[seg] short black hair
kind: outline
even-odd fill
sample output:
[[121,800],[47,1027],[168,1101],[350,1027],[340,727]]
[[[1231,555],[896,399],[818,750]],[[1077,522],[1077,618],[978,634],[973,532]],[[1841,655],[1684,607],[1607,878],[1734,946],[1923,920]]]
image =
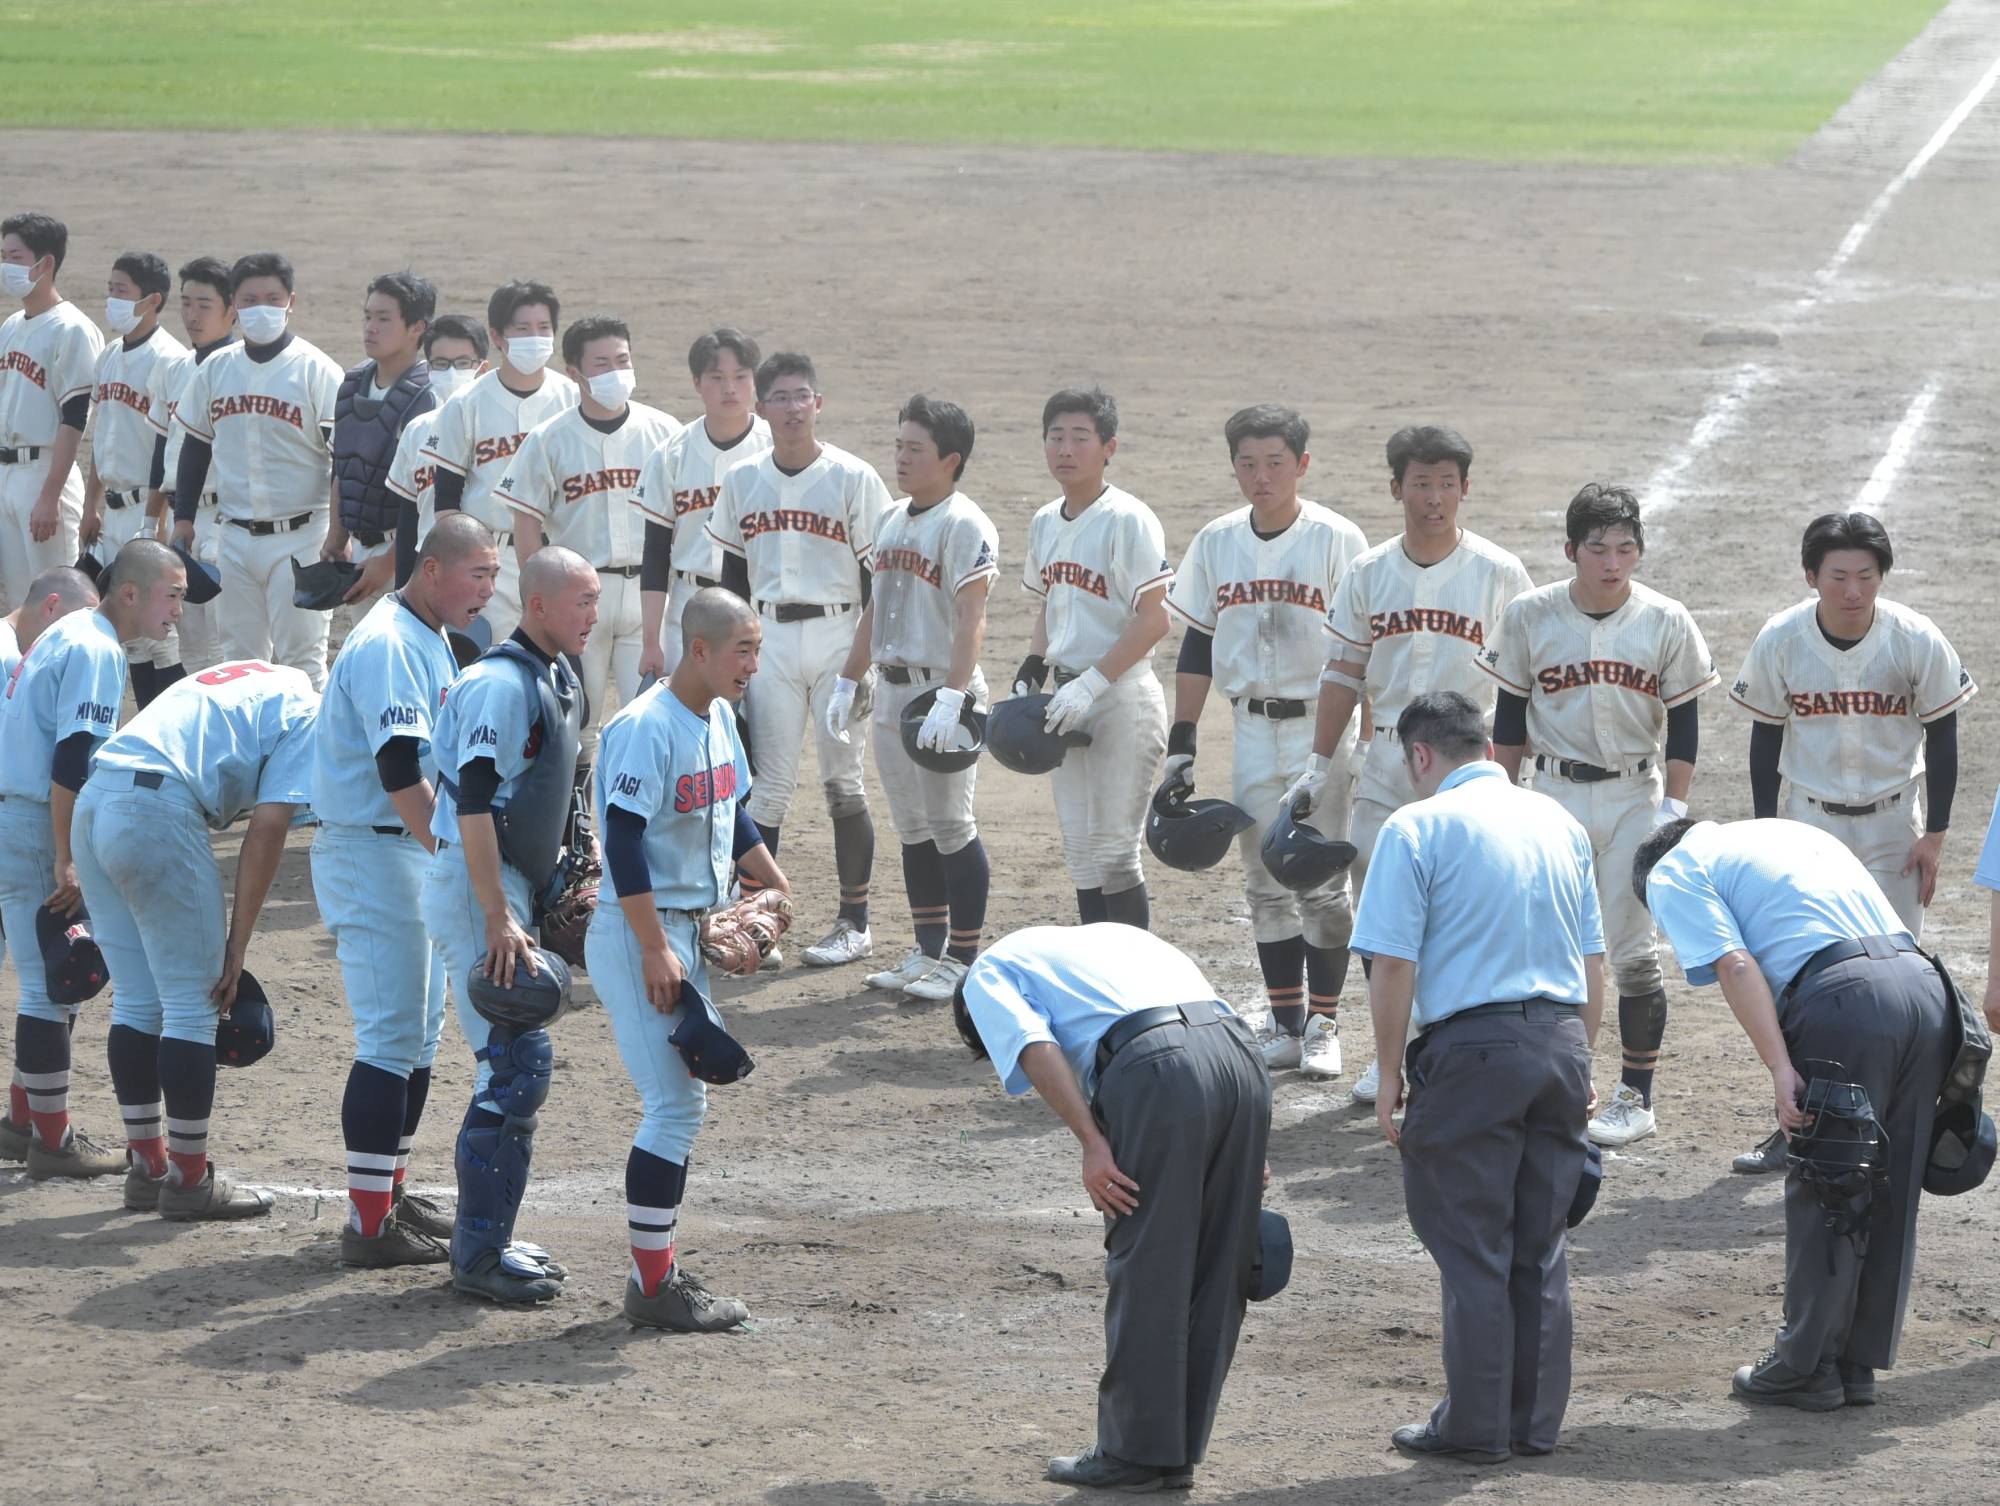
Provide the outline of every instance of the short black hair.
[[128,251],[118,256],[113,262],[113,271],[125,274],[140,290],[142,297],[158,295],[164,304],[166,296],[173,286],[165,260],[154,253]]
[[545,283],[531,280],[520,280],[501,285],[490,297],[487,309],[487,323],[494,332],[502,333],[521,307],[536,304],[545,305],[549,310],[552,325],[560,325],[560,302],[554,290]]
[[1108,442],[1117,436],[1119,419],[1117,405],[1114,398],[1099,387],[1067,388],[1057,391],[1045,403],[1042,415],[1042,431],[1045,435],[1057,417],[1069,414],[1082,414],[1091,419],[1101,442]]
[[568,366],[580,366],[584,348],[593,341],[609,337],[618,337],[630,342],[630,331],[625,322],[613,316],[605,315],[591,315],[575,320],[563,333],[561,343],[563,359]]
[[1397,719],[1395,733],[1398,744],[1405,749],[1416,743],[1426,744],[1447,758],[1462,760],[1483,754],[1488,741],[1484,720],[1476,703],[1456,691],[1435,691],[1416,696],[1405,707]]
[[295,290],[295,271],[292,263],[282,254],[270,250],[245,255],[236,261],[230,271],[230,298],[246,281],[260,277],[277,277],[288,293]]
[[1448,461],[1456,462],[1461,484],[1466,480],[1473,457],[1472,447],[1457,431],[1448,427],[1432,425],[1414,425],[1401,427],[1389,439],[1385,447],[1387,462],[1394,481],[1400,485],[1409,464],[1432,464]]
[[52,256],[58,273],[66,256],[68,233],[65,223],[50,216],[36,211],[23,211],[0,220],[0,236],[13,235],[21,239],[38,261],[45,256]]
[[1240,410],[1231,416],[1225,425],[1225,438],[1233,462],[1240,443],[1247,438],[1279,438],[1297,459],[1305,455],[1310,432],[1308,423],[1296,410],[1277,404],[1258,404]]
[[1674,848],[1697,822],[1696,818],[1682,817],[1665,823],[1655,828],[1643,838],[1635,853],[1632,871],[1632,887],[1643,908],[1648,904],[1647,886],[1651,871],[1665,854]]
[[961,1038],[979,1059],[990,1060],[990,1053],[970,1015],[966,998],[964,977],[960,977],[952,998],[952,1014],[954,1024]]
[[1881,574],[1886,576],[1893,567],[1893,550],[1886,529],[1879,519],[1866,512],[1850,511],[1822,514],[1808,525],[1803,536],[1801,557],[1805,571],[1817,574],[1827,553],[1840,550],[1866,550],[1874,555]]
[[1642,555],[1645,547],[1644,532],[1638,496],[1632,489],[1622,486],[1593,482],[1584,485],[1571,500],[1566,511],[1566,531],[1568,543],[1574,548],[1581,548],[1593,534],[1606,529],[1622,527],[1629,530]]
[[760,403],[765,399],[770,389],[780,380],[786,377],[801,376],[816,390],[818,385],[815,367],[811,359],[801,352],[781,351],[773,354],[757,366],[755,373],[755,391]]
[[961,478],[973,449],[975,434],[975,424],[963,408],[949,401],[932,399],[918,392],[898,412],[898,424],[913,423],[925,429],[930,435],[940,458],[954,454],[959,457],[953,477],[954,482]]
[[754,374],[762,356],[756,341],[735,327],[722,326],[705,332],[692,343],[688,353],[688,363],[691,375],[697,382],[717,361],[723,349],[732,352],[743,366]]
[[431,321],[436,309],[436,288],[429,280],[406,271],[379,275],[368,284],[366,294],[371,296],[380,292],[396,300],[403,321],[406,325]]
[[227,305],[232,294],[230,270],[219,258],[199,255],[178,268],[177,281],[184,286],[191,282],[213,288]]
[[490,347],[487,331],[476,319],[464,315],[443,314],[431,321],[423,341],[423,349],[427,359],[434,344],[440,338],[462,339],[472,344],[481,360],[486,360]]

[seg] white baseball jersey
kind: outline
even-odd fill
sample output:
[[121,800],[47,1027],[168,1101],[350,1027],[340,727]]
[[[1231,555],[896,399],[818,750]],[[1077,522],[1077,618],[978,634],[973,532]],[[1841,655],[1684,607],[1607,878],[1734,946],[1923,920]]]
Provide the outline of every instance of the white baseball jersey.
[[796,476],[784,474],[769,451],[728,469],[706,527],[718,546],[746,559],[753,598],[759,602],[835,605],[860,603],[860,570],[869,568],[882,520],[893,501],[878,473],[865,461],[832,445],[821,444],[819,457]]
[[48,802],[56,746],[80,731],[102,740],[113,733],[127,681],[127,658],[108,620],[97,610],[78,610],[50,624],[10,673],[0,705],[0,796]]
[[724,474],[734,466],[769,452],[772,443],[769,425],[759,416],[744,435],[727,448],[718,447],[708,434],[705,421],[692,422],[645,464],[632,504],[650,521],[673,529],[671,564],[675,571],[712,578],[719,577],[720,549],[706,525],[719,495]]
[[488,371],[430,415],[420,449],[424,458],[465,478],[461,506],[493,530],[510,533],[515,523],[510,510],[493,495],[531,430],[579,404],[578,385],[561,372],[545,368],[538,391],[524,396],[504,385],[499,368]]
[[[194,370],[208,358],[238,342],[233,338],[212,349],[205,355],[184,347],[181,354],[155,363],[151,370],[147,422],[157,436],[164,436],[167,441],[163,454],[162,489],[170,493],[173,489],[184,427],[174,422],[179,401]],[[211,474],[209,486],[213,492],[214,478]]]
[[213,447],[209,488],[217,493],[222,517],[252,520],[279,520],[329,508],[330,435],[342,369],[315,346],[293,335],[281,351],[264,361],[253,360],[241,342],[222,349],[194,368],[174,410],[176,424]]
[[595,429],[578,408],[569,408],[531,429],[494,492],[494,501],[540,521],[546,543],[570,548],[600,569],[638,566],[643,556],[643,521],[630,504],[645,462],[680,430],[676,420],[660,410],[630,402],[623,424],[609,434]]
[[[1143,594],[1170,582],[1173,574],[1160,522],[1146,503],[1110,485],[1074,520],[1067,517],[1060,497],[1042,506],[1031,521],[1022,577],[1023,588],[1043,602],[1048,643],[1044,657],[1050,665],[1077,672],[1093,666],[1121,636]],[[1149,673],[1151,650],[1127,674]]]
[[302,671],[257,660],[229,661],[175,683],[97,750],[93,767],[163,773],[178,779],[194,794],[210,827],[223,830],[256,804],[294,805],[294,825],[307,819],[312,790],[313,729],[321,698]]
[[103,338],[96,325],[72,303],[64,300],[31,320],[23,309],[0,323],[0,447],[47,446],[54,442],[61,422],[61,405],[74,396],[91,392]]
[[1326,628],[1334,641],[1334,657],[1366,665],[1365,681],[1377,728],[1391,728],[1410,699],[1430,692],[1457,691],[1490,712],[1495,696],[1493,680],[1478,669],[1475,656],[1487,645],[1507,604],[1534,585],[1517,557],[1468,530],[1461,530],[1459,545],[1449,556],[1426,568],[1408,558],[1401,533],[1357,557],[1336,589]]
[[184,345],[158,326],[147,339],[128,349],[123,339],[115,339],[104,347],[96,365],[93,403],[92,456],[98,477],[106,489],[123,492],[145,487],[149,483],[156,432],[151,420],[155,370],[190,354]]
[[1959,710],[1978,690],[1954,649],[1930,619],[1891,600],[1877,598],[1873,625],[1861,641],[1843,652],[1828,642],[1818,624],[1815,599],[1810,598],[1770,618],[1753,643],[1730,697],[1760,722],[1786,727],[1779,769],[1793,787],[1818,800],[1857,805],[1873,803],[1905,787],[1923,771],[1923,725]]
[[418,515],[418,540],[427,533],[434,519],[434,486],[437,463],[426,456],[425,447],[431,437],[429,425],[420,420],[406,426],[402,432],[386,480],[386,485],[392,493],[416,504]]
[[458,673],[456,661],[441,629],[431,627],[392,592],[378,601],[345,640],[329,674],[315,735],[312,804],[323,822],[351,826],[402,827],[403,819],[381,783],[374,757],[392,738],[405,737],[417,741],[420,771],[435,784],[437,769],[431,738],[446,690]]
[[873,556],[871,657],[874,663],[945,671],[949,668],[956,634],[958,592],[967,585],[999,573],[999,546],[996,528],[977,504],[956,490],[948,498],[921,511],[912,511],[909,499],[896,500],[881,525]]
[[1573,601],[1570,581],[1560,581],[1524,592],[1504,608],[1497,628],[1475,660],[1501,687],[1528,700],[1527,737],[1534,753],[1608,769],[1626,769],[1659,754],[1667,710],[1694,699],[1720,682],[1707,645],[1685,606],[1635,581],[1626,602],[1601,620],[1582,612]]
[[1215,686],[1226,698],[1315,699],[1325,658],[1324,625],[1337,585],[1353,561],[1368,548],[1362,531],[1348,519],[1317,503],[1301,500],[1299,517],[1279,535],[1266,539],[1255,532],[1253,510],[1246,505],[1206,524],[1191,542],[1167,595],[1168,608],[1188,624],[1212,636],[1212,669]]

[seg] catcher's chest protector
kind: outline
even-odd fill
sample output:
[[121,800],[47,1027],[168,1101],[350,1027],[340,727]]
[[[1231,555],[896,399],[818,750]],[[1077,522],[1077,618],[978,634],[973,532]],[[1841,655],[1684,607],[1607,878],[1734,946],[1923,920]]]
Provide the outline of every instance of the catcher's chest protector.
[[540,702],[539,718],[530,740],[535,752],[504,808],[496,808],[493,819],[503,859],[527,876],[538,894],[554,875],[562,857],[572,803],[584,712],[584,698],[575,677],[561,657],[546,666],[521,646],[508,640],[491,648],[484,658],[505,658],[523,668]]

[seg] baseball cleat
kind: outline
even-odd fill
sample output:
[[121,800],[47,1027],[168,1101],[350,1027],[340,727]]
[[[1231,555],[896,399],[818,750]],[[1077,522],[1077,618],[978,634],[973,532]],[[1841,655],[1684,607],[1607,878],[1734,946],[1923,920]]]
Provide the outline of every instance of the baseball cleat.
[[841,919],[825,937],[801,953],[802,960],[807,966],[824,967],[844,965],[873,955],[872,935],[869,930],[856,928],[849,920]]
[[453,1236],[454,1216],[441,1203],[427,1196],[408,1192],[399,1184],[393,1192],[392,1215],[395,1219],[436,1239],[448,1241]]
[[1652,1135],[1657,1127],[1654,1112],[1646,1105],[1642,1094],[1628,1084],[1620,1082],[1609,1104],[1587,1123],[1587,1133],[1590,1139],[1601,1146],[1621,1147]]
[[716,1297],[697,1279],[678,1264],[652,1297],[644,1296],[636,1280],[628,1275],[623,1304],[624,1315],[633,1325],[700,1333],[725,1332],[749,1320],[747,1307],[738,1299]]
[[16,1125],[9,1117],[0,1117],[0,1161],[13,1162],[25,1161],[32,1142],[32,1128],[27,1125]]
[[764,956],[760,964],[759,971],[778,971],[784,966],[784,955],[781,948],[774,944]]
[[452,1268],[452,1284],[455,1291],[503,1305],[537,1305],[554,1299],[561,1292],[561,1283],[541,1270],[539,1264],[507,1251],[488,1249],[481,1252],[470,1268]]
[[63,1146],[53,1151],[35,1139],[26,1153],[27,1172],[32,1180],[41,1181],[58,1178],[87,1179],[126,1172],[129,1154],[124,1148],[112,1149],[99,1145],[82,1132],[72,1129]]
[[350,1267],[380,1269],[402,1266],[443,1264],[450,1260],[450,1251],[447,1244],[393,1213],[384,1222],[378,1234],[372,1237],[365,1236],[350,1224],[342,1229],[340,1263]]
[[228,1176],[218,1173],[212,1162],[200,1183],[191,1188],[177,1184],[171,1174],[161,1183],[158,1206],[160,1216],[171,1221],[237,1220],[263,1216],[269,1212],[275,1199],[269,1192],[237,1186]]
[[1302,1039],[1279,1026],[1261,1036],[1259,1043],[1261,1055],[1268,1071],[1295,1069],[1300,1065],[1302,1052]]
[[907,997],[918,1000],[936,1002],[949,1001],[968,972],[968,965],[948,956],[936,960],[923,975],[904,986],[903,991]]
[[1341,1049],[1335,1020],[1325,1015],[1310,1015],[1300,1045],[1299,1069],[1302,1076],[1320,1079],[1332,1079],[1341,1076],[1343,1065]]
[[1779,1359],[1774,1349],[1769,1351],[1754,1365],[1745,1365],[1735,1372],[1732,1382],[1733,1393],[1744,1401],[1769,1405],[1781,1405],[1814,1412],[1835,1410],[1845,1405],[1844,1387],[1833,1360],[1823,1360],[1812,1372],[1797,1372]]
[[1365,1072],[1352,1088],[1352,1098],[1355,1103],[1371,1105],[1376,1102],[1380,1080],[1379,1059],[1372,1059]]
[[1752,1149],[1734,1157],[1731,1164],[1733,1172],[1744,1174],[1761,1174],[1785,1171],[1788,1146],[1787,1137],[1782,1129],[1778,1129]]
[[144,1162],[135,1158],[128,1165],[123,1187],[123,1205],[128,1211],[157,1213],[160,1193],[168,1174],[164,1172],[156,1177],[150,1173]]
[[864,981],[867,987],[888,990],[900,990],[907,984],[915,981],[928,972],[937,959],[924,952],[920,947],[912,947],[904,959],[893,967],[869,974]]

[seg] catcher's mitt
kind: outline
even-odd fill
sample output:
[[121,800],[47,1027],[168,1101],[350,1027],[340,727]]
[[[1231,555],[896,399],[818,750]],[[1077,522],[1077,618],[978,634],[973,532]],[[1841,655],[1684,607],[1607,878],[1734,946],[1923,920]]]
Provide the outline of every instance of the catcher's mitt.
[[585,935],[598,901],[602,868],[593,860],[579,865],[557,898],[544,913],[539,927],[542,947],[560,957],[572,968],[583,968]]
[[700,924],[699,949],[711,965],[731,976],[750,976],[756,973],[771,949],[788,930],[793,916],[789,897],[777,889],[769,889],[706,916]]

